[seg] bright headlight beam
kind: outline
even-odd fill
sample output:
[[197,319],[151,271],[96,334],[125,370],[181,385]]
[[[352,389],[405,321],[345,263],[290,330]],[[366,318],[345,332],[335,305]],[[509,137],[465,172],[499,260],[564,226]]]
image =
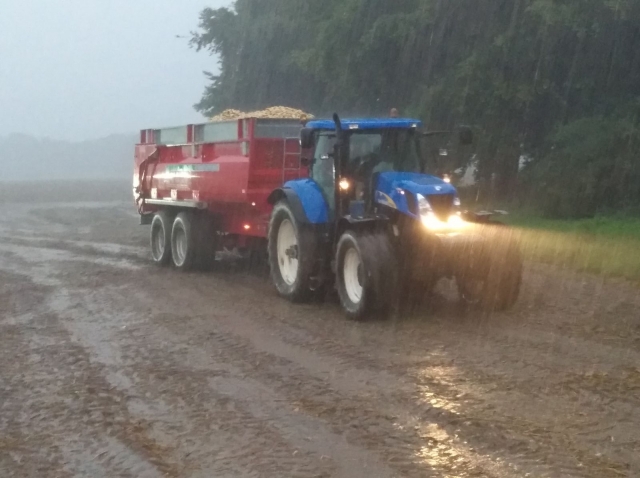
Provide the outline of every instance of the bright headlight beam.
[[[427,229],[434,231],[453,230],[459,230],[466,227],[468,223],[458,214],[451,214],[446,221],[444,221],[437,217],[427,199],[422,194],[416,194],[421,220]],[[460,204],[460,199],[456,196],[454,199],[454,207],[458,208]]]
[[442,221],[432,212],[429,213],[421,216],[422,223],[430,230],[434,231],[451,230],[459,230],[467,226],[467,222],[463,220],[460,216],[454,214],[450,216],[447,221]]

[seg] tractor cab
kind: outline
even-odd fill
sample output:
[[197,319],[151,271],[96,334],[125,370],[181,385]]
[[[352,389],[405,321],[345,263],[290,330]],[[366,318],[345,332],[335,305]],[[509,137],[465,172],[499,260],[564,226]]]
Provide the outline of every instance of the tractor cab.
[[422,132],[422,123],[417,119],[387,118],[379,119],[318,120],[309,122],[301,134],[302,149],[312,152],[310,160],[310,176],[320,188],[327,204],[328,216],[332,218],[348,217],[361,219],[376,215],[380,212],[405,215],[420,220],[430,212],[428,224],[436,224],[439,217],[446,222],[459,205],[456,190],[449,182],[447,175],[438,176],[426,173],[437,169],[438,159],[427,146],[430,133]]

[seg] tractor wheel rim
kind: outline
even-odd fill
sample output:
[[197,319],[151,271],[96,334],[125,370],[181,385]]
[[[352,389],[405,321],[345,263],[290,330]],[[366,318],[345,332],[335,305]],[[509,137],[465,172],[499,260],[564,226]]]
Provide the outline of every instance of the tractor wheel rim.
[[294,226],[290,220],[286,219],[281,222],[278,232],[277,243],[277,252],[279,269],[284,282],[288,285],[293,285],[297,278],[299,262],[297,257],[292,257],[291,250],[296,248],[298,244]]
[[176,258],[177,265],[182,265],[185,259],[187,252],[187,239],[185,231],[181,229],[178,229],[175,236],[176,252],[177,257]]
[[358,251],[352,247],[345,252],[343,271],[345,289],[349,298],[353,303],[357,304],[362,300],[363,288],[360,278],[362,274],[362,262]]
[[165,246],[164,235],[163,231],[161,227],[155,227],[154,230],[154,234],[152,244],[152,250],[153,256],[155,260],[160,260],[164,252]]

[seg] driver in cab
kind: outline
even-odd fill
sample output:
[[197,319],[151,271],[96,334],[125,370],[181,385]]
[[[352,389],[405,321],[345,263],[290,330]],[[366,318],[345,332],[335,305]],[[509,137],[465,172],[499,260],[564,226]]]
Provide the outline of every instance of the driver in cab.
[[[372,174],[391,171],[399,168],[402,158],[398,136],[391,131],[388,131],[382,134],[381,142],[375,163],[376,163],[372,170]],[[399,116],[398,108],[392,108],[390,111],[390,118],[398,118]]]

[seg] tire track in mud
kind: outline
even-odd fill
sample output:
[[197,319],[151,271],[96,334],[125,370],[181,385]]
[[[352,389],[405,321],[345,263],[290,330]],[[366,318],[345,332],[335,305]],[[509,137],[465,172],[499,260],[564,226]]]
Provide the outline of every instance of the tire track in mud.
[[[274,428],[283,426],[282,433],[290,436],[304,434],[304,430],[313,431],[312,440],[312,448],[322,454],[330,452],[329,458],[342,464],[352,462],[359,463],[358,467],[336,476],[371,476],[365,465],[375,463],[375,476],[393,476],[384,471],[384,463],[396,470],[400,470],[407,476],[424,476],[428,467],[421,463],[417,466],[412,452],[404,442],[398,438],[393,426],[382,420],[370,410],[362,412],[358,409],[357,399],[353,397],[339,397],[335,391],[327,390],[323,382],[285,360],[267,353],[258,352],[249,344],[227,332],[218,334],[209,331],[202,341],[182,334],[174,329],[184,317],[165,317],[164,321],[156,320],[155,325],[168,326],[172,336],[179,342],[187,341],[192,348],[208,350],[214,362],[232,364],[237,370],[231,378],[217,377],[213,380],[217,390],[221,389],[231,394],[235,388],[244,392],[235,394],[234,401],[242,403],[249,396],[254,415],[268,417]],[[345,415],[340,420],[353,422],[354,433],[346,433],[344,425],[328,419],[320,411],[334,409]],[[367,435],[368,422],[380,430],[376,433]],[[290,404],[299,410],[294,414],[283,410]],[[363,442],[359,437],[364,437],[364,448],[375,454],[358,451]],[[300,411],[306,412],[307,416],[296,416]],[[376,456],[385,457],[379,463]],[[324,422],[330,426],[326,432]],[[336,450],[334,443],[341,444]],[[402,453],[398,453],[399,448],[405,449]],[[277,401],[279,407],[272,405]],[[364,427],[365,433],[358,429]]]
[[[59,318],[41,306],[47,301],[43,296],[55,294],[55,290],[33,284],[24,276],[0,272],[3,282],[23,285],[22,289],[31,292],[26,298],[28,303],[4,311],[0,329],[1,340],[0,367],[2,371],[2,417],[9,421],[2,426],[5,441],[0,440],[0,455],[8,454],[9,458],[4,460],[3,468],[8,472],[2,476],[150,476],[179,476],[175,469],[161,459],[162,451],[145,435],[142,423],[133,423],[121,406],[122,398],[102,380],[101,371],[93,365],[83,349],[74,343],[61,325]],[[86,460],[76,460],[80,448]]]
[[135,246],[115,244],[113,243],[99,243],[86,241],[63,239],[54,239],[46,237],[35,236],[23,236],[15,235],[0,235],[0,241],[5,244],[21,246],[34,247],[40,249],[49,249],[67,251],[81,256],[108,257],[120,260],[126,260],[143,265],[148,265],[147,251],[143,248]]
[[[241,442],[237,444],[237,448],[245,450],[241,453],[237,453],[232,459],[236,461],[242,456],[252,457],[250,462],[256,463],[253,472],[256,473],[265,471],[265,463],[267,468],[278,469],[285,465],[285,469],[289,471],[294,470],[297,476],[318,476],[317,471],[321,466],[309,467],[313,469],[307,473],[303,473],[304,467],[286,467],[287,464],[291,464],[292,456],[299,455],[295,460],[301,460],[305,454],[296,449],[291,449],[276,436],[269,434],[267,429],[262,425],[262,420],[257,420],[251,415],[246,413],[242,416],[236,403],[233,408],[233,419],[240,422],[235,426],[231,435],[227,437],[226,442],[231,441],[237,437],[242,438]],[[88,341],[94,348],[92,355],[100,362],[106,362],[107,366],[110,359],[118,361],[117,357],[106,360],[106,356],[114,354],[113,350],[109,351],[102,350],[105,342],[104,338],[100,339],[101,344],[91,343],[90,333],[95,333],[96,329],[95,319],[92,316],[91,323],[87,323],[86,317],[83,324],[80,323],[87,313],[96,314],[85,304],[80,305],[69,297],[69,292],[62,289],[58,289],[54,302],[49,305],[60,314],[64,314],[73,313],[74,309],[79,309],[79,316],[74,319],[72,326],[67,318],[65,321],[73,334],[76,341],[81,337],[85,339],[79,341],[86,347]],[[365,476],[362,471],[366,471],[366,466],[362,466],[362,461],[376,462],[369,457],[366,461],[361,457],[355,461],[361,462],[361,465],[348,471],[344,471],[338,475],[327,471],[326,476]],[[262,437],[260,446],[247,448],[246,438],[248,429],[250,435]],[[383,464],[376,465],[376,473],[380,476],[385,476]],[[337,452],[338,456],[342,455],[345,456],[344,451],[331,444],[330,448]],[[329,434],[332,442],[339,442],[339,437]],[[86,292],[82,291],[81,295],[85,303],[88,297]],[[217,460],[215,470],[221,471],[219,463],[223,460]],[[117,297],[110,297],[109,305],[117,300]],[[139,354],[140,348],[140,344],[135,344],[136,353]],[[352,451],[346,454],[354,454],[357,459],[358,453]],[[228,428],[233,425],[226,424],[223,428]],[[371,477],[371,470],[369,470],[366,475]],[[315,429],[316,435],[319,429],[316,425]],[[350,449],[348,445],[340,448]],[[233,472],[231,476],[237,476],[237,473]],[[262,461],[257,459],[262,455]],[[112,317],[107,316],[106,319],[112,319]],[[163,353],[166,361],[166,352]],[[156,359],[153,363],[159,363]],[[235,466],[236,472],[239,466]],[[184,385],[182,382],[177,385]],[[171,366],[167,368],[171,371]],[[76,264],[73,265],[75,270]],[[75,304],[72,308],[71,304]],[[202,390],[201,386],[198,390]],[[273,476],[281,476],[277,474]]]
[[[32,338],[47,324],[33,324],[35,304],[42,302],[46,296],[47,291],[45,287],[35,288],[27,278],[18,274],[11,274],[0,271],[0,350],[0,475],[5,476],[36,476],[36,474],[55,473],[51,476],[68,476],[64,471],[59,448],[53,442],[45,449],[34,444],[44,440],[45,436],[42,430],[25,430],[24,420],[41,420],[43,415],[30,410],[20,394],[25,385],[33,388],[31,402],[41,399],[43,393],[38,383],[47,376],[39,371],[35,371],[36,377],[29,380],[26,376],[24,364],[36,362],[30,349],[46,340]],[[21,301],[20,295],[26,291],[30,292],[30,302]],[[8,255],[0,255],[0,261],[8,260]],[[15,472],[18,466],[21,473]]]
[[[578,455],[584,455],[580,463],[573,459],[569,451],[574,452],[571,448],[565,445],[572,441],[554,426],[550,426],[551,430],[547,430],[544,425],[533,427],[531,422],[520,420],[516,417],[507,416],[502,417],[496,416],[494,425],[498,432],[510,436],[517,434],[519,430],[510,430],[516,423],[520,422],[524,438],[533,439],[539,442],[541,438],[546,437],[546,446],[537,443],[532,447],[538,451],[546,447],[546,452],[552,456],[555,454],[558,461],[564,456],[565,460],[573,461],[573,471],[580,476],[585,474],[585,468],[588,464],[592,469],[606,470],[614,476],[619,473],[619,465],[604,458],[596,456],[590,459],[588,452],[581,450],[575,450]],[[507,402],[514,398],[513,393],[519,393],[522,404],[527,399],[526,390],[508,393],[503,401]],[[506,382],[503,387],[503,391],[513,390],[514,386]],[[442,397],[446,396],[446,392],[441,386],[438,395]],[[456,398],[460,391],[456,390],[452,398]],[[278,330],[277,336],[284,335],[282,331]],[[559,440],[564,446],[557,447]],[[428,385],[433,389],[433,382]],[[502,384],[493,382],[494,386]],[[598,472],[595,476],[603,476]],[[470,403],[464,403],[466,408]],[[328,360],[324,356],[322,360]],[[502,424],[504,428],[500,430]]]
[[[451,391],[440,387],[426,387],[432,396],[439,397],[421,406],[419,397],[413,397],[414,403],[401,393],[386,393],[381,396],[367,396],[365,390],[361,391],[362,395],[354,394],[354,387],[350,385],[348,392],[337,393],[335,389],[340,387],[339,381],[329,379],[329,386],[321,380],[310,380],[307,370],[296,370],[295,363],[268,363],[274,359],[266,354],[258,361],[259,367],[251,377],[255,380],[268,380],[270,385],[280,380],[283,393],[289,395],[291,400],[302,405],[309,413],[333,423],[338,422],[341,433],[349,434],[349,426],[360,430],[352,435],[355,443],[364,443],[377,453],[382,455],[408,473],[415,468],[419,477],[421,472],[417,470],[427,462],[439,472],[454,473],[458,476],[472,476],[477,473],[485,476],[502,475],[504,466],[492,462],[497,458],[483,459],[483,454],[493,452],[506,457],[504,461],[519,463],[523,468],[532,467],[536,471],[535,476],[546,476],[545,469],[558,465],[560,456],[556,456],[551,465],[539,465],[537,457],[527,457],[532,447],[522,438],[516,440],[506,421],[487,424],[485,420],[456,413],[447,409],[454,401],[446,400]],[[225,349],[232,355],[227,360],[238,362],[247,359],[253,347],[237,345],[241,339],[234,339],[225,334],[219,337],[211,337],[217,350]],[[455,457],[463,465],[447,463],[448,456]],[[296,392],[287,389],[291,381],[298,384]],[[567,464],[564,469],[576,472],[578,466]],[[482,448],[487,448],[484,439],[494,445],[483,453]],[[479,448],[482,454],[475,457],[475,451]],[[466,444],[474,442],[475,437],[476,448]],[[552,448],[548,446],[546,451],[551,452]],[[248,375],[252,370],[244,370]],[[461,440],[453,439],[459,435]]]
[[[446,397],[446,394],[445,394],[447,390],[440,386],[437,394],[440,398],[441,403],[442,402],[444,397]],[[456,423],[456,421],[459,423],[462,420],[456,420],[449,419],[444,422],[449,422]],[[248,326],[244,328],[247,328],[249,330],[251,330],[251,323],[246,323],[243,325]],[[434,388],[434,383],[431,383],[429,386],[432,391]],[[508,443],[505,445],[511,445],[512,449],[513,447],[513,443]],[[327,360],[327,358],[325,357],[321,360]],[[455,395],[454,397],[451,398],[455,398]],[[332,351],[335,352],[335,351],[336,350]],[[193,277],[192,275],[191,277]],[[201,290],[200,292],[202,292]],[[435,385],[437,385],[436,383]],[[442,454],[444,454],[443,452]],[[446,399],[445,400],[446,402]],[[468,420],[467,421],[468,423]],[[486,433],[485,434],[486,436]],[[494,440],[495,442],[495,439]]]
[[[226,402],[252,416],[277,417],[278,409],[262,405],[258,397],[270,393],[329,427],[336,434],[384,459],[391,457],[391,467],[404,473],[423,471],[430,458],[434,463],[434,474],[451,473],[470,476],[476,473],[522,476],[526,469],[533,470],[532,476],[633,476],[638,467],[637,440],[618,440],[607,449],[608,434],[621,430],[608,428],[606,419],[622,421],[622,430],[631,430],[638,421],[636,403],[626,395],[624,387],[634,380],[633,370],[619,371],[617,366],[633,362],[637,350],[629,340],[613,340],[620,329],[614,325],[600,331],[602,318],[588,323],[597,333],[582,326],[580,314],[594,315],[593,305],[611,295],[607,287],[582,275],[535,266],[528,274],[525,297],[512,315],[522,322],[517,327],[494,320],[476,326],[455,318],[454,326],[442,325],[442,311],[437,310],[425,325],[411,319],[389,324],[343,324],[336,307],[293,307],[268,294],[268,286],[245,275],[196,276],[142,267],[134,272],[116,272],[117,264],[97,264],[88,256],[85,262],[57,260],[55,271],[76,294],[84,287],[98,287],[115,282],[136,284],[122,295],[132,302],[126,305],[115,295],[103,299],[119,310],[129,308],[144,317],[140,331],[162,324],[152,335],[116,339],[127,350],[151,341],[156,345],[168,342],[174,345],[164,352],[144,352],[142,361],[132,354],[121,367],[135,388],[151,395],[133,400],[136,416],[145,416],[144,403],[162,410],[167,405],[152,398],[157,393],[170,402],[218,386],[218,396],[210,399],[212,403]],[[487,455],[488,464],[472,466],[449,455],[456,432],[462,441],[469,437],[466,454]],[[181,417],[171,425],[177,427],[195,420],[210,421],[197,403],[188,408],[197,411],[194,418]],[[152,360],[164,365],[144,379],[137,376],[136,368]],[[527,401],[545,399],[550,408],[548,416],[536,416],[536,406],[527,412]],[[166,370],[197,377],[197,387],[185,386],[186,379],[165,378]],[[154,425],[153,436],[175,437],[176,429]],[[254,397],[246,401],[235,394],[246,382]],[[446,428],[410,429],[414,422],[443,424]],[[517,471],[496,461],[500,456],[524,465]],[[433,455],[414,462],[419,443]],[[474,447],[473,439],[490,442],[490,449]],[[213,357],[227,372],[209,370]],[[180,392],[170,393],[159,384],[168,382]],[[633,295],[629,290],[615,295],[621,301]],[[410,350],[423,350],[426,344],[431,349],[423,353],[406,353]],[[177,305],[191,304],[184,311],[175,310]],[[393,465],[394,453],[401,459],[398,466]],[[579,394],[579,402],[572,402],[572,393]],[[636,468],[623,468],[623,463],[633,463]],[[396,450],[385,455],[379,448]],[[156,304],[146,302],[150,296],[157,300]],[[243,364],[241,370],[227,368]],[[38,266],[40,272],[52,269]],[[151,418],[162,412],[149,412]],[[92,253],[74,249],[79,254]]]
[[[359,400],[359,408],[367,411],[350,419],[355,423],[371,421],[371,414],[379,413],[386,418],[392,417],[384,434],[388,437],[397,436],[398,418],[392,414],[419,417],[427,423],[438,423],[456,422],[458,429],[463,420],[457,416],[453,418],[433,420],[434,408],[437,416],[443,414],[444,410],[439,410],[430,403],[427,407],[409,406],[411,400],[401,399],[401,394],[384,394],[381,401],[380,397],[363,400],[358,394],[374,394],[386,386],[397,388],[402,382],[396,377],[385,382],[384,375],[380,370],[372,373],[362,368],[352,369],[345,374],[343,363],[336,362],[329,357],[303,353],[297,345],[295,351],[280,339],[280,330],[276,333],[267,331],[260,337],[261,332],[255,323],[242,319],[246,312],[241,307],[231,319],[216,315],[208,316],[219,324],[224,321],[226,331],[222,332],[211,331],[216,328],[206,323],[196,315],[196,324],[190,324],[199,330],[208,331],[210,338],[202,344],[207,347],[207,342],[215,341],[214,350],[228,349],[234,356],[230,359],[235,363],[246,361],[251,354],[260,353],[261,358],[257,359],[261,369],[252,377],[257,380],[268,378],[268,383],[284,382],[283,387],[294,377],[301,376],[295,381],[308,384],[313,382],[312,377],[319,374],[322,378],[332,375],[327,385],[320,379],[315,390],[310,390],[302,395],[295,395],[290,399],[300,401],[304,396],[315,397],[325,394],[327,388],[335,394],[335,387],[347,397],[330,396],[321,403],[315,403],[315,408],[336,409],[336,413],[341,413],[345,410],[352,415],[355,407],[346,402]],[[186,316],[196,314],[200,311],[183,310],[183,317],[178,314],[162,322],[171,327]],[[272,365],[277,369],[284,369],[280,373],[261,368],[275,358],[283,361],[280,366]],[[385,446],[377,448],[375,452],[388,455],[393,447],[389,447]],[[411,428],[422,428],[419,420],[412,418]],[[501,468],[497,465],[489,465],[489,460],[484,460],[486,469]],[[425,438],[421,437],[416,440],[413,436],[414,442],[421,442],[423,446],[415,448],[424,448]],[[417,462],[416,453],[412,452],[409,462]],[[229,330],[230,324],[235,324],[230,328],[241,336],[235,338]],[[314,400],[306,400],[309,409],[314,408]],[[363,435],[357,442],[372,440]],[[378,442],[383,443],[391,440],[378,437]],[[269,335],[274,335],[279,337],[270,342]],[[481,458],[473,457],[474,462],[483,462]],[[466,447],[460,443],[454,446],[459,449]],[[459,450],[454,454],[460,456],[466,454]],[[330,403],[339,404],[341,399],[344,403],[341,407]],[[185,298],[184,302],[191,303],[190,298]],[[362,382],[370,382],[363,386]],[[181,332],[171,329],[175,333]],[[250,369],[244,373],[251,373]],[[394,457],[397,462],[402,461]],[[420,464],[424,466],[424,459]],[[459,469],[457,473],[464,473]],[[335,373],[331,374],[332,369]]]
[[[105,303],[110,304],[118,300],[118,298],[117,297],[113,297],[109,300],[106,300]],[[78,270],[77,269],[78,264],[74,262],[73,265],[74,270]],[[83,313],[86,313],[86,311],[83,311]],[[94,267],[96,266],[91,266]],[[269,378],[268,376],[267,378]]]
[[[296,476],[371,476],[372,470],[366,468],[374,462],[377,476],[393,476],[385,473],[383,464],[347,445],[337,448],[334,443],[340,443],[340,437],[324,431],[321,425],[313,421],[303,426],[301,418],[278,407],[265,407],[264,395],[269,391],[262,386],[257,390],[251,383],[230,365],[221,365],[207,357],[199,357],[200,368],[193,370],[193,353],[188,353],[189,359],[185,359],[181,343],[167,340],[166,336],[155,337],[156,333],[142,325],[132,325],[144,329],[145,344],[107,333],[103,340],[121,344],[119,368],[129,375],[131,384],[127,393],[150,395],[167,403],[179,401],[180,407],[170,407],[172,414],[176,413],[183,419],[173,422],[173,427],[185,427],[179,424],[192,424],[193,428],[181,433],[193,436],[192,440],[203,440],[214,448],[203,453],[215,456],[205,471],[219,473],[230,473],[235,477],[239,472],[273,476],[292,473]],[[105,302],[97,297],[85,298],[85,306],[93,315],[109,320],[109,315],[97,304]],[[318,442],[322,436],[327,446],[319,446],[319,451],[333,450],[341,459],[337,463],[318,453]],[[86,333],[74,327],[84,343],[94,349],[100,347]],[[301,434],[306,430],[314,433],[313,443],[305,447]],[[295,446],[283,437],[294,435],[302,446]],[[212,429],[225,436],[213,440]],[[348,460],[355,461],[354,467],[342,468]],[[163,350],[151,348],[157,343],[163,343]],[[190,452],[202,460],[206,455]],[[279,430],[283,422],[292,424]],[[174,356],[174,347],[180,349]],[[285,402],[273,397],[272,401]],[[189,397],[198,397],[196,401]]]
[[[449,330],[448,341],[437,340],[439,347],[450,345],[452,336],[458,333],[467,356],[482,358],[479,364],[465,363],[464,355],[457,351],[453,356],[457,367],[463,364],[467,374],[455,384],[442,384],[442,373],[425,381],[425,367],[420,367],[417,374],[416,367],[401,365],[377,365],[370,358],[380,354],[380,347],[376,347],[376,352],[361,354],[363,346],[351,348],[347,359],[359,367],[368,367],[387,372],[393,370],[399,375],[408,375],[425,390],[437,390],[438,403],[448,399],[450,403],[460,402],[459,397],[464,396],[462,405],[470,418],[486,422],[486,414],[491,412],[494,426],[505,436],[519,435],[529,441],[535,441],[533,448],[539,451],[544,447],[551,456],[572,453],[583,458],[573,463],[581,475],[589,464],[593,469],[624,470],[618,463],[630,463],[635,461],[630,453],[614,454],[608,458],[604,456],[613,452],[603,453],[593,449],[593,441],[585,437],[572,437],[557,423],[558,415],[562,416],[566,426],[588,428],[584,417],[592,412],[609,421],[601,406],[602,400],[596,396],[591,395],[582,387],[574,389],[578,398],[569,396],[572,387],[567,387],[565,381],[572,374],[563,372],[558,375],[558,367],[541,368],[547,378],[544,382],[531,382],[529,378],[518,377],[518,371],[537,366],[535,357],[528,364],[521,355],[519,344],[504,343],[488,352],[486,345],[479,343],[472,336],[481,328],[464,326]],[[327,357],[345,357],[345,347],[332,341],[334,345],[323,349],[322,340],[309,339],[310,334],[297,334],[296,340],[288,341],[290,328],[295,326],[290,320],[291,327],[279,328],[276,335],[287,342],[300,344],[300,337],[305,338],[303,347],[321,351]],[[624,418],[620,418],[622,404],[618,403],[616,413],[610,417],[616,425],[613,436],[634,437],[634,424],[640,421],[637,410],[628,406]],[[529,407],[532,397],[546,402],[551,391],[557,394],[549,405],[558,409],[549,416],[548,406]],[[494,336],[500,341],[500,329],[494,325],[480,339],[492,343]],[[411,342],[434,343],[421,333],[416,341],[412,330],[412,338],[401,336],[403,342],[411,349]],[[511,404],[499,416],[486,406],[489,402]],[[344,337],[349,335],[334,329],[335,336]],[[311,320],[304,325],[312,329],[316,322]],[[612,398],[610,392],[600,388],[599,392]],[[584,362],[581,357],[571,359],[577,363]],[[540,443],[541,437],[545,437],[546,445]],[[468,390],[469,382],[473,383],[473,390]],[[442,366],[437,362],[428,368]],[[442,331],[437,331],[436,336],[443,335]],[[557,447],[559,440],[564,446]],[[585,344],[585,349],[593,348]],[[568,418],[575,414],[575,419]]]
[[[73,336],[64,335],[56,340],[57,345],[48,352],[56,358],[55,369],[41,372],[32,368],[30,372],[60,383],[61,368],[73,375],[73,389],[48,386],[46,396],[36,400],[40,422],[21,423],[21,427],[40,426],[44,423],[47,431],[42,440],[52,435],[62,439],[57,453],[67,469],[84,476],[184,476],[187,471],[191,477],[198,467],[171,465],[172,461],[167,461],[174,447],[171,440],[165,440],[164,446],[149,437],[157,420],[167,418],[153,414],[133,419],[126,405],[129,397],[128,392],[113,385],[115,381],[121,386],[128,379],[102,382],[109,373],[94,367],[85,373],[77,370],[90,361],[83,354],[91,352],[91,362],[105,366],[112,365],[128,370],[119,361],[113,350],[106,350],[102,339],[95,349],[96,339],[85,335],[95,333],[97,328],[91,324],[74,327],[68,317],[63,320]],[[264,422],[241,410],[236,403],[228,407],[224,404],[230,401],[227,396],[211,396],[211,403],[223,404],[222,410],[207,410],[206,419],[229,407],[226,418],[214,428],[213,432],[223,431],[225,436],[223,449],[236,445],[234,453],[224,452],[215,457],[215,465],[205,472],[204,476],[213,471],[218,476],[264,476],[267,469],[276,470],[272,476],[281,476],[292,471],[298,476],[334,476],[328,464],[298,466],[305,453],[289,446],[277,435],[270,431]],[[64,289],[57,289],[54,308],[62,315],[75,312],[77,316],[74,320],[86,320],[88,311]],[[172,389],[181,390],[183,400],[208,388],[209,374],[187,390],[183,381],[177,381]],[[169,363],[160,368],[160,375],[166,378],[177,369],[176,377],[181,376],[181,369]],[[73,413],[61,408],[58,401],[69,395],[74,397],[71,404]],[[47,462],[38,472],[30,475],[58,476],[51,469],[51,463]],[[167,363],[166,353],[148,358],[150,364]],[[191,417],[183,416],[183,422],[202,423],[205,413]],[[63,329],[56,316],[50,316],[49,328]],[[145,369],[137,362],[131,366],[131,374],[135,376]],[[157,398],[149,401],[156,403],[163,398],[163,390],[155,390]],[[24,455],[32,459],[35,453],[34,449],[26,449]],[[157,469],[157,474],[144,465],[145,459]],[[250,458],[244,466],[236,463],[243,456]],[[44,402],[51,398],[56,404],[55,410]],[[5,408],[5,412],[15,416],[19,412]],[[158,365],[152,365],[152,373],[158,374]],[[79,469],[69,462],[80,461]],[[200,459],[212,451],[203,450]],[[320,468],[327,469],[326,473],[317,473]],[[173,425],[181,426],[181,421],[174,421]],[[355,473],[341,476],[359,476]],[[75,425],[81,421],[80,430]],[[60,346],[71,341],[72,345]],[[138,452],[142,457],[134,458]],[[145,403],[149,400],[143,395]]]
[[[110,437],[116,436],[130,448],[134,450],[142,450],[152,464],[156,465],[160,473],[164,476],[184,476],[182,471],[172,467],[165,461],[157,460],[150,452],[154,447],[166,460],[167,448],[162,449],[158,444],[148,439],[144,433],[149,424],[143,426],[144,420],[137,419],[134,424],[123,426],[132,421],[121,417],[123,410],[119,413],[109,410],[111,403],[106,403],[102,400],[99,404],[90,403],[88,408],[92,410],[99,410],[103,414],[107,413],[114,416],[117,421],[115,430],[107,431],[107,438],[103,437],[96,443],[95,439],[84,434],[81,439],[71,440],[67,447],[68,454],[77,456],[78,452],[86,459],[80,474],[84,476],[110,476],[131,473],[127,476],[153,476],[150,470],[141,469],[140,464],[126,457],[127,463],[122,464],[121,456],[127,454],[131,455],[131,451],[125,449],[118,443],[114,444]],[[64,315],[74,311],[78,313],[76,327],[71,326],[70,331],[76,335],[75,340],[80,336],[97,332],[96,327],[86,323],[86,315],[89,311],[81,307],[82,301],[78,302],[69,299],[69,295],[64,289],[58,288],[55,293],[54,308],[59,314]],[[96,396],[101,397],[108,394],[119,403],[123,400],[118,397],[113,397],[114,388],[93,384],[89,389],[68,391],[69,394],[73,393],[82,397],[92,397],[92,403]],[[251,419],[246,417],[235,428],[233,435],[241,437],[246,435],[248,429],[258,436],[266,436],[263,429],[251,429]],[[274,456],[273,443],[277,443],[276,437],[268,437],[264,441],[265,446],[262,454],[267,449],[267,457],[271,460],[277,460],[285,464],[290,462],[290,454],[283,456]],[[96,349],[92,350],[93,359],[113,365],[113,351],[104,349],[104,341]],[[74,369],[78,360],[66,360],[63,364],[55,364],[74,374],[74,384],[75,384],[78,372]],[[82,349],[69,351],[68,347],[64,351],[58,349],[50,351],[59,359],[69,354],[77,358]],[[227,464],[229,476],[245,476],[238,473],[239,467]],[[91,462],[108,462],[108,472],[90,465]],[[73,341],[74,337],[59,337],[57,343]],[[83,427],[101,425],[90,420],[83,423]],[[39,374],[55,377],[60,371],[57,367],[51,374]],[[56,280],[50,277],[38,277],[42,281],[48,282]],[[67,418],[67,422],[77,419],[76,417],[62,416],[60,420]],[[250,449],[245,452],[254,455],[260,450]],[[102,423],[107,429],[112,429],[112,423]],[[51,413],[41,418],[45,420],[52,420]],[[57,435],[65,435],[58,429],[51,432]],[[55,395],[64,395],[64,390],[56,390]],[[238,448],[246,448],[246,443],[238,443]],[[67,435],[73,434],[73,430],[65,430]],[[100,376],[98,372],[90,374],[96,377]],[[223,470],[220,466],[216,466],[217,471]],[[253,473],[257,473],[261,470],[256,468]],[[314,472],[308,476],[318,476]],[[59,328],[60,324],[56,322],[55,327]],[[40,404],[38,406],[44,409],[44,405]],[[60,453],[65,454],[64,447]],[[69,447],[76,447],[72,450],[68,450]],[[80,363],[88,361],[80,359]],[[46,473],[50,476],[51,469]],[[67,302],[66,306],[60,304]],[[238,415],[236,410],[233,415]],[[155,417],[149,417],[151,421]],[[33,449],[29,453],[33,455]],[[217,460],[221,463],[225,460]],[[306,476],[306,473],[298,476]],[[93,455],[97,448],[98,452]]]

